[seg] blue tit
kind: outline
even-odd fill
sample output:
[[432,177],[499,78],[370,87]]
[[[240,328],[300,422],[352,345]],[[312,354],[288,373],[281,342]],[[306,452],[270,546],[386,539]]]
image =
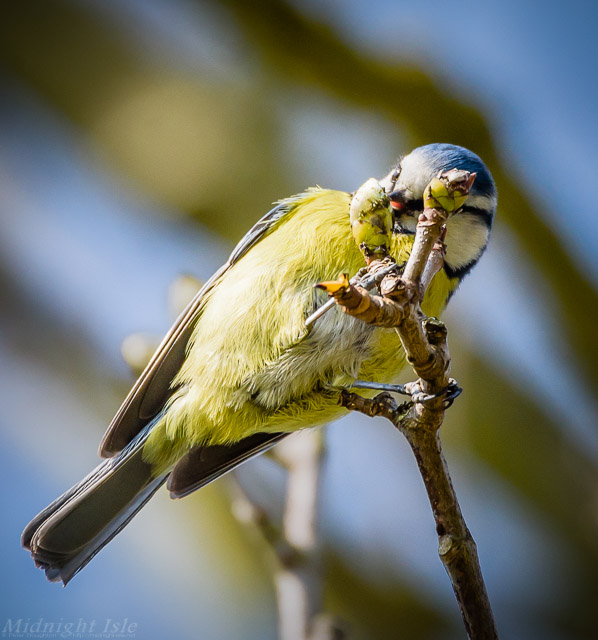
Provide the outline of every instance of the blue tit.
[[[327,300],[325,294],[313,286],[346,271],[353,276],[365,263],[353,238],[349,216],[351,194],[317,187],[280,202],[245,235],[226,262],[203,287],[169,331],[114,418],[100,444],[100,454],[107,459],[81,481],[48,506],[29,523],[22,534],[22,543],[49,580],[67,582],[126,525],[165,482],[172,498],[184,497],[299,429],[320,425],[342,416],[347,411],[338,405],[339,392],[357,380],[393,383],[406,363],[396,331],[368,326],[335,307],[307,329],[304,321]],[[425,185],[441,172],[457,167],[478,174],[464,209],[447,222],[445,266],[434,277],[422,305],[426,314],[439,316],[458,284],[479,259],[487,245],[497,202],[493,178],[479,157],[464,148],[447,144],[433,144],[418,148],[402,159],[381,182],[391,201],[395,220],[389,251],[398,263],[408,260]]]

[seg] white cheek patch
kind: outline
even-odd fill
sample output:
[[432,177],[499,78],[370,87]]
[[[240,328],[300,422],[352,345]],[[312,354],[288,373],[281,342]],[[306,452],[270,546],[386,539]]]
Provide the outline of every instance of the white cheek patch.
[[424,190],[434,173],[429,163],[425,161],[424,156],[410,154],[404,158],[401,164],[402,169],[396,187],[404,189],[409,192],[409,197],[418,198],[422,197]]
[[496,196],[491,197],[487,195],[472,194],[467,197],[466,206],[470,207],[474,207],[482,210],[491,211],[495,211],[497,204],[497,200]]
[[462,213],[450,218],[446,226],[447,230],[445,241],[447,247],[446,254],[446,263],[453,269],[458,269],[467,265],[479,258],[488,241],[489,235],[489,230],[484,221],[474,214]]

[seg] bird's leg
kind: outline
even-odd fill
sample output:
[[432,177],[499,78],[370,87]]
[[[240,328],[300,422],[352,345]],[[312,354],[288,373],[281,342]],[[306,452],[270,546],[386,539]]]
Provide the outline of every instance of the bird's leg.
[[352,383],[350,388],[363,389],[367,389],[387,392],[396,393],[404,395],[411,395],[410,391],[407,391],[405,386],[399,384],[395,385],[391,384],[357,380],[353,383]]
[[450,407],[456,398],[462,393],[462,389],[453,378],[450,378],[447,386],[439,392],[434,394],[428,394],[423,392],[419,380],[407,383],[405,385],[397,384],[395,385],[391,384],[357,380],[352,384],[350,388],[357,389],[367,389],[412,396],[411,397],[413,403],[424,403],[439,398],[443,398],[445,402],[445,408]]

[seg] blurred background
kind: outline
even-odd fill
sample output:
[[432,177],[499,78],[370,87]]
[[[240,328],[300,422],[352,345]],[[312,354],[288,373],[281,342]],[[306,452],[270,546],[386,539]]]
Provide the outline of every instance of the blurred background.
[[[474,536],[501,637],[551,640],[595,637],[595,608],[598,595],[598,431],[596,314],[598,310],[598,218],[592,196],[598,113],[596,10],[590,3],[504,0],[500,3],[372,0],[220,0],[2,0],[0,27],[0,445],[3,579],[0,620],[3,633],[8,620],[133,622],[136,638],[273,639],[276,635],[276,603],[264,547],[232,518],[226,478],[178,503],[163,492],[64,590],[47,582],[19,545],[20,531],[33,515],[97,464],[96,445],[133,380],[119,347],[130,333],[163,334],[171,324],[167,287],[182,272],[207,280],[244,232],[278,199],[314,184],[351,191],[371,176],[383,176],[399,155],[424,142],[450,142],[470,147],[488,163],[499,188],[499,212],[490,249],[450,304],[447,314],[454,375],[466,390],[448,414],[441,435],[466,520]],[[346,621],[355,639],[448,639],[465,637],[457,607],[440,560],[431,512],[409,446],[387,423],[353,415],[327,428],[327,451],[321,494],[320,528],[326,563],[325,608]],[[285,479],[270,460],[260,458],[244,466],[241,477],[265,507],[279,514]]]

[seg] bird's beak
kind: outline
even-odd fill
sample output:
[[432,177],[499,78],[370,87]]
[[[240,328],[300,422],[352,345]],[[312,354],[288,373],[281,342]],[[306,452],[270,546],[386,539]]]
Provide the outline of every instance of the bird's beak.
[[409,207],[409,201],[406,190],[402,189],[396,189],[388,194],[392,210],[394,221],[394,232],[402,234],[413,235],[415,232],[416,217],[412,207]]
[[406,203],[406,199],[405,194],[403,190],[395,190],[388,195],[390,202],[393,211],[399,213],[405,209]]

